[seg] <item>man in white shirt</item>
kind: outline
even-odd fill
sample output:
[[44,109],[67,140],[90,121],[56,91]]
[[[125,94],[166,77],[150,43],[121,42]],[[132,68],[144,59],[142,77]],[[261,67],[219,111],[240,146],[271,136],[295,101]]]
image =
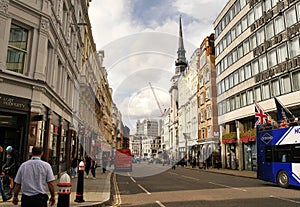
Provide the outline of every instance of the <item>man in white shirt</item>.
[[18,170],[17,174],[15,178],[15,182],[16,184],[14,190],[13,204],[17,205],[19,201],[17,196],[22,189],[21,207],[36,206],[43,207],[47,207],[48,196],[46,186],[47,183],[51,196],[49,202],[52,207],[55,203],[55,195],[54,180],[55,180],[52,169],[49,163],[41,160],[43,153],[43,147],[32,147],[32,158],[22,164]]

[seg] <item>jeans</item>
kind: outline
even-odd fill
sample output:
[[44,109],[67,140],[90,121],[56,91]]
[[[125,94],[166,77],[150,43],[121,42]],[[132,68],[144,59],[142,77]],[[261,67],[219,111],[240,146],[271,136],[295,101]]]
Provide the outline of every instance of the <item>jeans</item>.
[[2,177],[0,180],[0,192],[2,196],[3,201],[7,200],[7,199],[3,186]]
[[76,176],[77,172],[77,167],[73,168],[72,169],[71,175],[72,177]]

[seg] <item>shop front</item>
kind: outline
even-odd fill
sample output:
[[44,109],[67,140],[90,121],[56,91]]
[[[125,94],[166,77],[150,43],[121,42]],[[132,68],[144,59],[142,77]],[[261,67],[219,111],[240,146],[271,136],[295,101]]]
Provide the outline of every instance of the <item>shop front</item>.
[[[8,146],[12,146],[18,153],[20,157],[20,162],[26,160],[28,132],[30,115],[30,100],[12,96],[0,94],[0,144],[4,149]],[[2,157],[5,158],[5,156]]]

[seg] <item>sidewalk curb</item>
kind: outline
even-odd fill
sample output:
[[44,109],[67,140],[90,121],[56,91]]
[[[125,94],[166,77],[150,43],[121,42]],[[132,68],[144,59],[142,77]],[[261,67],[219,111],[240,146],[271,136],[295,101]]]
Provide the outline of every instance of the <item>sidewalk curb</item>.
[[94,203],[90,204],[84,204],[84,203],[81,205],[77,205],[77,207],[104,207],[111,202],[111,178],[113,173],[109,171],[109,175],[106,178],[106,182],[104,183],[106,183],[104,188],[104,192],[102,192],[108,194],[105,197],[104,201]]
[[207,172],[211,173],[215,173],[227,175],[233,176],[244,177],[248,178],[257,179],[257,178],[252,176],[246,175],[235,173],[234,173],[235,171],[240,172],[237,170],[232,170],[232,172],[222,172],[222,169],[215,170],[211,170],[209,169],[205,170],[197,168],[185,167],[186,169],[195,170]]

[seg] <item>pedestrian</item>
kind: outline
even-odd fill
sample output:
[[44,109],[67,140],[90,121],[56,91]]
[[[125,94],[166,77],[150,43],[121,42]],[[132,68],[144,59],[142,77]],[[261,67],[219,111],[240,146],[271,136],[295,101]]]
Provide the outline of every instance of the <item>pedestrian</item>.
[[107,163],[107,159],[108,159],[106,155],[107,154],[103,154],[102,159],[102,172],[105,173],[106,171]]
[[10,188],[9,191],[8,195],[12,195],[12,193],[14,186],[14,179],[16,175],[19,163],[18,162],[18,155],[15,149],[11,146],[7,146],[6,150],[7,154],[6,158],[6,162],[3,166],[4,172],[7,173],[10,182],[9,187]]
[[86,178],[90,177],[89,176],[89,174],[91,167],[91,163],[92,159],[91,159],[90,155],[87,154],[85,157],[85,166]]
[[0,191],[2,198],[3,202],[5,202],[13,197],[11,195],[7,196],[6,196],[3,185],[3,178],[5,175],[3,171],[2,170],[2,157],[3,149],[1,145],[0,148],[0,173],[1,177],[0,182]]
[[51,195],[49,202],[50,206],[53,206],[55,203],[55,193],[54,182],[55,178],[50,164],[46,162],[41,160],[44,151],[42,147],[36,146],[32,148],[32,158],[21,165],[17,172],[15,179],[16,184],[14,190],[13,204],[16,205],[19,203],[18,195],[21,189],[22,190],[21,207],[35,206],[38,207],[47,207],[48,195],[47,196],[46,182]]
[[91,169],[92,177],[93,175],[92,179],[96,179],[96,172],[97,164],[95,160],[95,159],[96,158],[92,159]]
[[71,176],[72,178],[77,177],[78,163],[79,165],[77,157],[76,158],[75,154],[71,162],[71,169],[72,167],[71,172]]

